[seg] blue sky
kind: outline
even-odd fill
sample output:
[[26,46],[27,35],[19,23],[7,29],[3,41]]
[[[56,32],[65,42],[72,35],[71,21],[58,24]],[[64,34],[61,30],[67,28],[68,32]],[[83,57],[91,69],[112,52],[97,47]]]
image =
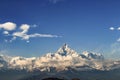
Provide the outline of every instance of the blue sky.
[[[5,53],[9,55],[18,55],[27,57],[30,56],[38,56],[48,52],[55,52],[59,47],[65,43],[69,44],[71,47],[79,52],[85,50],[89,50],[99,52],[103,52],[103,54],[108,54],[111,50],[111,45],[115,43],[120,43],[116,40],[120,37],[120,33],[118,29],[117,29],[120,25],[120,1],[118,0],[18,0],[0,0],[0,25],[2,25],[0,29],[0,51]],[[7,34],[3,34],[6,30],[3,26],[6,23],[16,24],[15,29],[11,30],[9,30],[8,29],[9,35]],[[16,32],[20,32],[24,31],[24,28],[26,29],[26,33],[21,35],[27,35],[25,36],[14,35],[12,34]],[[108,28],[112,27],[116,29],[115,30],[111,30]],[[22,39],[27,36],[29,35],[29,39]],[[37,34],[35,33],[39,34],[37,36],[31,37],[30,36]],[[25,26],[21,29],[21,26],[23,26],[27,25],[27,30]],[[12,37],[16,38],[10,42],[10,40],[14,38]],[[48,37],[43,36],[45,33]]]

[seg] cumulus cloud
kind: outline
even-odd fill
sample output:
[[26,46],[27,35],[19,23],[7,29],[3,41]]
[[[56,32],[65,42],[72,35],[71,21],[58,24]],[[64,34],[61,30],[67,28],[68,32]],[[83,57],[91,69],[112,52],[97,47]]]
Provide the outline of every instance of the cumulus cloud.
[[30,38],[43,37],[49,37],[50,38],[55,37],[59,37],[57,35],[45,34],[34,33],[32,34],[27,34],[28,31],[30,27],[30,25],[26,24],[22,24],[24,25],[20,26],[20,29],[23,31],[19,32],[15,32],[11,35],[13,36],[12,41],[16,39],[18,37],[19,37],[23,40],[27,40],[28,43]]
[[16,29],[16,24],[11,22],[5,22],[7,23],[0,24],[0,28],[5,29],[3,30],[11,31]]
[[9,32],[8,31],[4,31],[3,34],[8,35],[9,35]]
[[115,28],[113,27],[108,28],[111,30],[115,30]]
[[[11,37],[11,39],[9,40],[6,39],[3,41],[7,42],[11,42],[17,39],[17,38],[23,40],[25,40],[28,44],[30,42],[29,39],[31,38],[44,37],[53,38],[54,37],[58,37],[60,36],[49,34],[42,34],[35,32],[37,33],[34,33],[28,34],[30,28],[33,27],[33,26],[31,26],[27,24],[22,24],[20,27],[19,25],[17,30],[16,28],[16,24],[12,22],[7,22],[3,24],[0,24],[0,29],[3,29],[3,35],[7,35]],[[37,25],[34,25],[34,27],[35,28]],[[12,32],[13,33],[9,32],[10,31],[12,31]],[[15,30],[13,31],[11,30]]]
[[26,24],[24,24],[20,26],[20,29],[23,31],[20,33],[24,33],[23,34],[28,32],[28,31],[30,27],[30,25]]
[[16,39],[16,37],[19,37],[23,39],[21,40],[28,40],[29,38],[27,34],[28,31],[30,27],[30,25],[26,24],[24,24],[20,26],[20,30],[23,30],[19,32],[15,32],[11,35],[13,36],[12,41]]

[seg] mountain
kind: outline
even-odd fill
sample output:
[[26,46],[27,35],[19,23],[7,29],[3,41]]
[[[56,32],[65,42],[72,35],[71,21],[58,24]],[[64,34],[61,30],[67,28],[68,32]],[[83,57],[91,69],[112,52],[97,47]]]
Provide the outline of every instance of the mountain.
[[40,57],[36,57],[28,58],[18,56],[14,57],[7,56],[1,55],[0,56],[0,69],[5,69],[3,68],[10,70],[10,69],[14,70],[18,70],[35,71],[41,71],[41,72],[45,71],[49,72],[54,71],[60,72],[58,71],[66,71],[70,69],[73,69],[78,71],[82,71],[97,70],[106,71],[115,69],[120,68],[120,61],[116,61],[104,59],[103,55],[97,53],[85,51],[81,54],[76,52],[76,51],[72,49],[66,44],[63,45],[63,46],[58,49],[55,53],[48,53],[45,55]]
[[11,60],[11,57],[4,55],[1,54],[0,57],[0,68],[7,68],[10,60]]

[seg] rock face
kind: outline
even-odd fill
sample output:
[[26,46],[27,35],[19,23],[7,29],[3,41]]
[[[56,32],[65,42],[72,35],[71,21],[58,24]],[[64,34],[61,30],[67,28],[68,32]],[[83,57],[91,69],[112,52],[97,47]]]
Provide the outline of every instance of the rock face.
[[26,58],[18,56],[16,57],[12,57],[1,55],[0,56],[0,69],[6,68],[5,69],[21,70],[34,71],[38,70],[42,72],[43,71],[51,72],[56,71],[66,71],[70,69],[73,69],[78,71],[95,70],[103,70],[101,71],[107,70],[111,70],[115,69],[120,68],[120,61],[116,61],[108,60],[104,59],[103,55],[97,53],[85,51],[81,54],[77,53],[76,51],[72,49],[66,44],[63,45],[63,46],[58,49],[55,53],[49,53],[41,57],[38,57]]

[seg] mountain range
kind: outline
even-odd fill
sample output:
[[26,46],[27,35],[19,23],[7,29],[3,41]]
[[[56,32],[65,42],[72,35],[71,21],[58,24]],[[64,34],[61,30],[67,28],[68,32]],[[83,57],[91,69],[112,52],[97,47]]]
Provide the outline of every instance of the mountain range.
[[33,74],[35,72],[41,73],[45,73],[45,75],[49,75],[47,74],[54,76],[57,74],[57,76],[61,74],[65,74],[67,71],[69,75],[70,73],[74,75],[79,72],[88,72],[94,71],[107,72],[115,70],[120,69],[120,61],[118,60],[113,60],[105,59],[104,56],[99,53],[85,51],[81,54],[72,49],[66,44],[63,45],[63,46],[58,49],[55,53],[48,53],[42,56],[38,57],[34,57],[28,58],[17,56],[13,57],[4,55],[0,55],[0,72],[1,70],[3,74],[4,73],[8,71],[11,71],[12,73],[18,71],[20,72],[25,71],[24,73],[31,73]]
[[63,46],[59,48],[57,52],[53,53],[48,53],[45,55],[40,57],[36,57],[28,58],[18,56],[14,57],[7,56],[3,55],[0,55],[0,69],[4,69],[2,68],[9,69],[18,69],[22,70],[24,69],[30,71],[36,70],[45,71],[50,71],[50,67],[56,68],[57,71],[66,70],[67,70],[69,66],[70,67],[78,70],[89,70],[93,69],[102,70],[110,70],[115,69],[120,67],[120,61],[116,61],[104,59],[104,56],[100,54],[92,52],[85,51],[81,54],[78,53],[72,49],[66,44],[63,45]]

